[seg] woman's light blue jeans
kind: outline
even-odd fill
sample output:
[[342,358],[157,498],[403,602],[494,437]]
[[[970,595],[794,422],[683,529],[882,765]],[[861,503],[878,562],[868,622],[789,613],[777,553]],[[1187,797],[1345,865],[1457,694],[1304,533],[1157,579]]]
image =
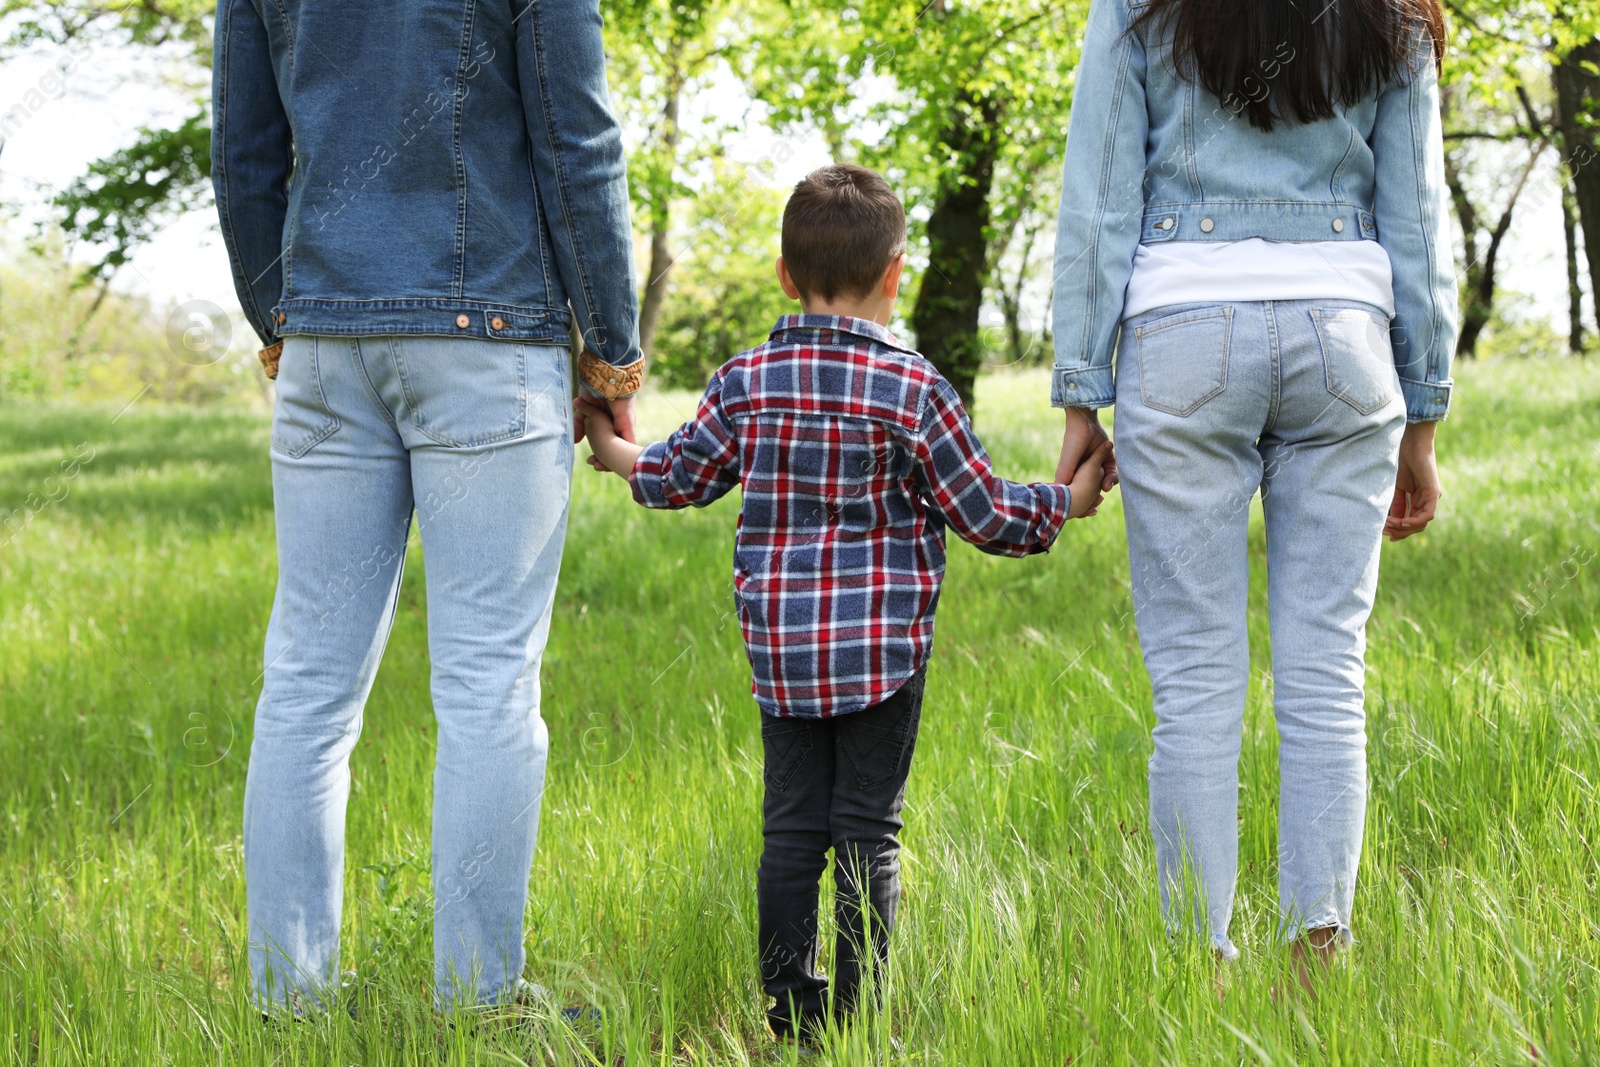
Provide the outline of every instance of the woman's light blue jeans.
[[1279,735],[1279,936],[1287,942],[1308,929],[1335,927],[1348,942],[1366,804],[1364,688],[1365,629],[1377,583],[1382,525],[1394,487],[1404,415],[1385,314],[1368,304],[1331,300],[1171,306],[1137,316],[1123,326],[1116,381],[1116,437],[1129,546],[1135,616],[1154,696],[1154,750],[1149,766],[1150,815],[1163,912],[1169,929],[1193,928],[1227,959],[1239,954],[1228,936],[1237,876],[1238,763],[1250,665],[1246,612],[1249,571],[1247,536],[1251,499],[1260,489],[1265,521],[1274,708]]
[[283,350],[271,440],[279,576],[270,623],[245,796],[244,837],[252,976],[262,1007],[325,1008],[338,981],[349,757],[361,729],[363,709],[392,624],[413,511],[424,549],[432,693],[438,731],[433,796],[432,852],[436,996],[442,1005],[490,1002],[514,995],[524,961],[523,922],[545,773],[547,733],[539,712],[539,673],[564,541],[572,464],[569,365],[566,349],[462,337],[290,337]]

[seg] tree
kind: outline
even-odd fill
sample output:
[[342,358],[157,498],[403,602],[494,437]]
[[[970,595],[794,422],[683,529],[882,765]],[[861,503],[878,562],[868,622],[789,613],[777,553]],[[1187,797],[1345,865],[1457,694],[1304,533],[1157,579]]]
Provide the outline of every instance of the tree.
[[714,70],[730,43],[728,36],[736,27],[726,20],[727,3],[722,0],[622,0],[608,8],[607,49],[617,109],[644,129],[644,139],[629,160],[629,183],[637,217],[649,220],[650,254],[639,311],[640,344],[645,356],[651,357],[676,255],[672,251],[674,203],[692,192],[682,181],[685,169],[706,156],[706,148],[686,136],[682,120],[682,106]]
[[[1550,145],[1548,128],[1539,121],[1528,95],[1520,84],[1515,87],[1525,122],[1495,122],[1504,118],[1480,106],[1466,114],[1487,116],[1489,129],[1446,131],[1445,175],[1451,201],[1463,234],[1461,309],[1456,355],[1469,358],[1475,355],[1480,336],[1493,315],[1500,251],[1512,224],[1514,212],[1539,161]],[[1475,202],[1463,173],[1469,164],[1470,145],[1484,141],[1526,144],[1526,157],[1503,185],[1503,207],[1495,214]],[[1445,108],[1447,120],[1464,118],[1463,90],[1446,89]],[[1481,166],[1473,169],[1494,170]]]
[[771,0],[776,14],[751,16],[757,24],[743,69],[748,82],[781,125],[809,124],[821,129],[838,154],[884,171],[905,199],[927,260],[908,317],[919,348],[951,382],[968,405],[984,353],[978,321],[985,291],[994,281],[997,204],[1029,201],[1025,190],[1039,179],[1038,154],[1059,157],[1071,99],[1070,80],[1087,5],[1083,0],[833,0]]
[[1571,345],[1574,351],[1583,351],[1580,298],[1578,290],[1575,222],[1581,218],[1591,294],[1600,296],[1600,157],[1596,134],[1596,112],[1600,105],[1600,38],[1592,37],[1568,49],[1557,52],[1552,67],[1562,148],[1563,216],[1569,260],[1569,308]]
[[671,283],[657,335],[652,374],[665,385],[696,390],[703,388],[711,372],[734,355],[760,341],[780,315],[796,310],[777,284],[773,263],[779,251],[777,220],[781,217],[784,196],[738,165],[718,160],[692,200],[684,205],[685,230],[677,237],[689,251],[671,273]]
[[[112,277],[138,247],[178,215],[206,201],[210,194],[209,117],[202,105],[193,114],[172,128],[146,127],[137,130],[132,143],[91,165],[88,171],[51,199],[60,213],[58,223],[69,241],[87,241],[102,252],[80,277],[80,283],[97,282],[101,291],[90,312],[99,307]],[[13,31],[0,45],[0,56],[41,43],[63,46],[109,44],[176,50],[192,60],[197,94],[205,71],[210,67],[212,42],[208,19],[216,7],[212,0],[141,0],[136,4],[111,0],[0,0],[0,20],[8,20]]]

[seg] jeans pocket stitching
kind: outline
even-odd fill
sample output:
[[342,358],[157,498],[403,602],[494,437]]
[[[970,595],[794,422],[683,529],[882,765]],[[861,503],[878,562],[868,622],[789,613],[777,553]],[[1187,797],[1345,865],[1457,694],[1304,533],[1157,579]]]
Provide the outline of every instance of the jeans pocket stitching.
[[768,737],[786,734],[802,735],[786,755],[786,767],[780,775],[774,775],[772,766],[765,767],[763,776],[768,786],[778,792],[784,792],[793,780],[801,765],[813,750],[813,740],[810,724],[802,720],[786,723],[782,720],[773,720],[786,726],[784,730],[773,729],[769,735],[767,723],[763,725],[762,735],[764,744]]
[[1327,336],[1324,331],[1324,322],[1347,311],[1372,321],[1372,314],[1355,309],[1337,309],[1311,308],[1310,313],[1324,367],[1325,384],[1330,395],[1343,402],[1359,414],[1364,416],[1371,415],[1393,401],[1395,394],[1393,387],[1389,388],[1387,393],[1374,403],[1364,407],[1344,386],[1335,381],[1334,365]]
[[[414,399],[409,379],[402,365],[401,381],[412,411],[411,423],[413,428],[441,446],[449,448],[478,448],[519,439],[527,434],[526,344],[511,344],[514,351],[517,412],[508,429],[502,432],[486,435],[472,435],[467,439],[457,439],[431,428],[425,422],[421,406]],[[489,342],[500,344],[505,342]]]
[[[1138,344],[1141,402],[1149,408],[1179,417],[1186,417],[1226,390],[1231,354],[1231,328],[1234,309],[1231,305],[1218,308],[1176,313],[1147,326],[1136,327],[1135,338]],[[1220,376],[1215,386],[1182,409],[1151,399],[1147,384],[1149,379],[1147,374],[1144,343],[1147,337],[1170,330],[1219,320],[1223,327]]]
[[889,731],[880,739],[884,744],[893,746],[893,758],[888,764],[888,770],[876,776],[869,776],[864,767],[855,745],[845,745],[845,751],[855,775],[858,787],[863,790],[874,789],[893,779],[898,771],[910,733],[910,724],[911,718],[908,713],[900,722],[896,730]]
[[269,436],[269,450],[291,459],[302,458],[319,444],[341,428],[341,421],[331,412],[321,380],[320,369],[320,343],[314,338],[309,342],[310,356],[310,381],[315,388],[318,410],[327,420],[305,440],[294,447],[286,447],[281,444],[276,429]]

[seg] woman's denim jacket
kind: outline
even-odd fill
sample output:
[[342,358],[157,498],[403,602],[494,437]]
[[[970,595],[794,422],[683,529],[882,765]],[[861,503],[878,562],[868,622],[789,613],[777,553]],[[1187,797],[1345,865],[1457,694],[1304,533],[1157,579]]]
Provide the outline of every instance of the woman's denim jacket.
[[220,0],[215,25],[213,183],[240,304],[266,343],[290,334],[423,334],[570,344],[571,306],[589,349],[616,366],[638,360],[637,307],[623,145],[607,94],[598,0]]
[[[1449,406],[1457,297],[1447,216],[1438,90],[1430,44],[1425,35],[1414,51],[1408,76],[1328,120],[1305,124],[1278,123],[1270,134],[1252,127],[1237,104],[1231,107],[1174,71],[1169,34],[1127,31],[1144,0],[1093,0],[1070,120],[1054,273],[1053,324],[1055,359],[1051,401],[1057,407],[1103,407],[1114,403],[1112,356],[1136,247],[1166,241],[1232,241],[1254,237],[1278,241],[1378,240],[1392,265],[1395,311],[1390,334],[1409,422],[1441,419]],[[1286,46],[1241,88],[1241,95],[1264,92],[1294,56]]]

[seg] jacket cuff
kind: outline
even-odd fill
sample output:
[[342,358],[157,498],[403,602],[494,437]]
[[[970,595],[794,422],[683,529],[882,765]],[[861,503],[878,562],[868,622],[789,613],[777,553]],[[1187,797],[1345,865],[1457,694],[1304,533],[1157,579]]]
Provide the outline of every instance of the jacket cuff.
[[610,363],[586,348],[577,358],[577,368],[580,381],[590,391],[608,400],[625,399],[636,395],[642,385],[646,369],[642,358],[621,365]]
[[1051,396],[1052,406],[1058,408],[1101,408],[1111,406],[1115,398],[1113,374],[1110,366],[1067,368],[1058,366],[1053,369]]
[[1399,381],[1406,408],[1407,422],[1441,421],[1447,416],[1454,381],[1449,380],[1435,383],[1416,381],[1401,377]]

